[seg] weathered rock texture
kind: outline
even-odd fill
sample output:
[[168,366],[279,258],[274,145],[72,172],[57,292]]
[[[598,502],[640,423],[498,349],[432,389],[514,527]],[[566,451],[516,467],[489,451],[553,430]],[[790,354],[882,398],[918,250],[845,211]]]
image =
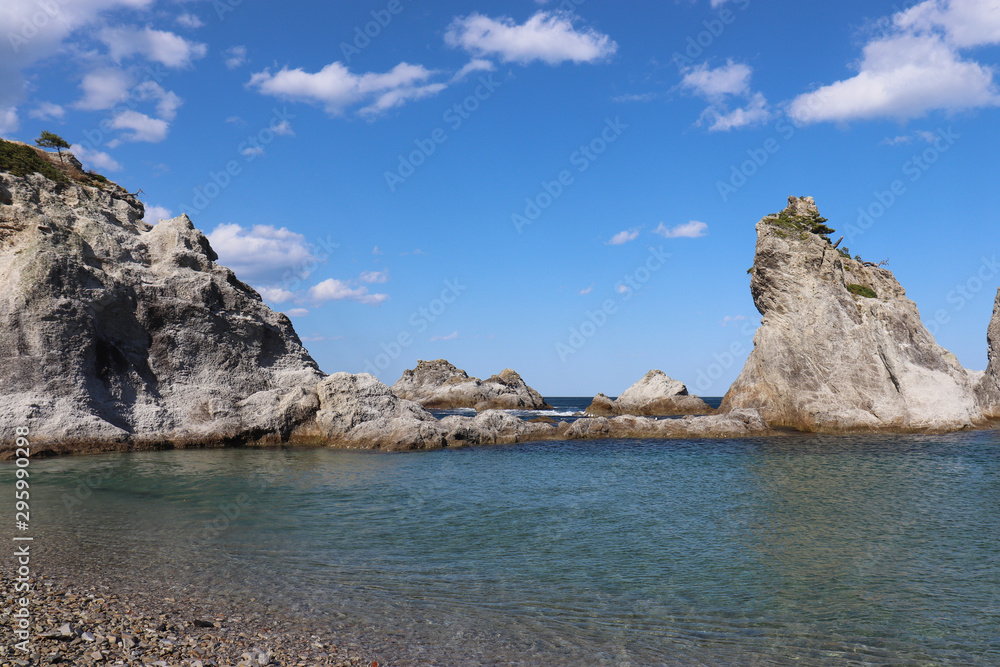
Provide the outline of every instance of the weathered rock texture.
[[976,393],[981,409],[985,416],[991,419],[1000,419],[1000,290],[998,290],[992,318],[987,332],[988,352],[988,367],[976,386]]
[[596,396],[586,410],[587,414],[599,416],[631,415],[646,416],[663,416],[708,414],[712,412],[712,408],[697,396],[689,395],[686,387],[682,382],[672,379],[660,370],[650,370],[645,376],[632,385],[613,401],[602,393]]
[[142,222],[143,206],[116,184],[86,185],[72,179],[57,183],[37,173],[20,176],[0,171],[0,299],[0,422],[9,427],[28,426],[33,442],[76,451],[97,448],[285,440],[317,408],[314,386],[323,376],[298,339],[287,317],[269,310],[255,291],[220,264],[207,239],[185,215],[153,226]]
[[758,236],[751,281],[753,301],[763,317],[746,365],[724,398],[719,412],[755,407],[770,426],[829,432],[862,430],[943,431],[967,428],[983,421],[968,375],[951,353],[939,346],[922,324],[916,307],[889,270],[842,256],[829,241],[813,199],[789,197],[789,206],[781,213],[764,217],[756,226]]
[[418,402],[425,407],[435,409],[474,408],[478,411],[489,409],[545,409],[550,407],[538,392],[528,386],[515,370],[507,369],[485,380],[471,377],[463,370],[459,369],[444,359],[431,361],[418,360],[417,367],[407,370],[391,388],[398,397]]

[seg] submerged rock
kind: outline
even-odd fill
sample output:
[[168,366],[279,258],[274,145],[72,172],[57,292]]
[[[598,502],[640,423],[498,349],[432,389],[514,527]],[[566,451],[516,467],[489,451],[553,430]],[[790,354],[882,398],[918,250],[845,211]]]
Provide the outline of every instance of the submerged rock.
[[431,361],[420,360],[414,369],[406,370],[392,387],[393,392],[401,398],[415,401],[430,409],[474,408],[478,411],[489,409],[518,409],[533,410],[550,408],[539,393],[527,385],[517,372],[507,368],[500,373],[484,380],[469,376],[464,370],[459,369],[444,359]]
[[1000,290],[998,290],[991,321],[989,325],[987,334],[988,352],[988,365],[986,370],[978,380],[976,387],[976,393],[983,415],[991,419],[1000,419]]
[[[193,443],[278,442],[287,439],[296,425],[316,409],[315,393],[310,389],[324,376],[297,337],[288,318],[264,306],[260,295],[220,264],[206,237],[184,215],[152,226],[142,221],[143,205],[116,184],[68,179],[57,183],[36,172],[22,176],[0,171],[0,188],[7,194],[0,210],[0,346],[6,351],[0,361],[0,422],[30,428],[32,443],[77,451]],[[63,161],[74,169],[71,155]]]
[[712,408],[697,396],[689,395],[686,387],[682,382],[672,379],[660,370],[650,370],[645,376],[632,385],[613,401],[602,393],[596,396],[586,410],[587,414],[598,416],[632,415],[643,416],[664,416],[706,414],[712,413]]
[[719,412],[755,407],[771,427],[790,427],[807,431],[910,430],[946,431],[971,427],[983,421],[968,375],[951,353],[939,346],[920,321],[918,310],[889,270],[842,255],[825,236],[833,231],[824,226],[812,197],[790,197],[788,206],[782,213],[765,216],[756,226],[758,236],[750,288],[762,321],[745,367],[724,398]]

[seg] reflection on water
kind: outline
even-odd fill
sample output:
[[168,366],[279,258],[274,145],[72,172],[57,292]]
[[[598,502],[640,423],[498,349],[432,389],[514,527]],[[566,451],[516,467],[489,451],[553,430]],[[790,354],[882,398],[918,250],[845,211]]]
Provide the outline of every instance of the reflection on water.
[[383,657],[395,664],[726,664],[755,662],[821,664],[835,659],[877,664],[951,663],[1000,665],[1000,439],[993,431],[945,436],[790,437],[734,441],[622,441],[547,443],[410,454],[325,451],[208,450],[98,456],[34,462],[33,515],[46,556],[137,581],[183,579],[221,598],[263,597],[279,602],[284,613],[327,619],[332,628],[348,623],[394,637],[399,653]]

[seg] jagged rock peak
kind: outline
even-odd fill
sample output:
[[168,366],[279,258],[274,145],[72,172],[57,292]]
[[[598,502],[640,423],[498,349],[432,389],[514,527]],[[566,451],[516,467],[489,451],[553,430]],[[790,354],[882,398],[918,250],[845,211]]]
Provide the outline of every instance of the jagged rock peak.
[[997,291],[992,318],[988,328],[987,336],[988,352],[988,367],[976,386],[976,394],[983,412],[986,417],[993,419],[1000,419],[1000,290]]
[[289,439],[294,429],[315,411],[315,386],[324,376],[302,345],[286,315],[271,311],[256,292],[220,264],[207,239],[185,215],[152,226],[142,221],[142,205],[107,185],[100,187],[70,179],[57,184],[41,173],[29,172],[22,176],[0,169],[0,190],[7,193],[0,211],[0,346],[9,352],[0,362],[0,421],[29,425],[35,442],[74,450],[192,443],[277,442]]
[[763,321],[754,338],[754,347],[742,371],[727,394],[720,409],[756,408],[771,427],[791,427],[812,431],[894,430],[952,430],[970,427],[983,422],[968,375],[954,356],[939,346],[921,322],[917,308],[889,270],[853,259],[833,248],[826,235],[830,233],[810,198],[791,198],[784,212],[763,217],[757,224],[757,241],[750,290]]

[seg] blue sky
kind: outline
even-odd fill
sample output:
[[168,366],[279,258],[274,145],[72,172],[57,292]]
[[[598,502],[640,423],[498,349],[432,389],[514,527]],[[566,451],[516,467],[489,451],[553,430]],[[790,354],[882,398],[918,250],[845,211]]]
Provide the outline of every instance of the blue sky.
[[721,395],[742,367],[759,320],[748,289],[757,219],[784,207],[787,195],[812,195],[853,254],[888,263],[941,343],[970,368],[986,367],[985,335],[999,278],[996,216],[1000,39],[1000,0],[853,1],[832,3],[744,0],[610,3],[597,0],[552,2],[253,2],[246,0],[7,0],[0,9],[0,136],[31,142],[44,128],[66,137],[86,165],[145,195],[148,222],[188,212],[228,265],[288,316],[324,371],[371,371],[390,384],[419,359],[445,358],[481,378],[511,366],[544,395],[618,394],[652,367],[661,369],[703,396]]

